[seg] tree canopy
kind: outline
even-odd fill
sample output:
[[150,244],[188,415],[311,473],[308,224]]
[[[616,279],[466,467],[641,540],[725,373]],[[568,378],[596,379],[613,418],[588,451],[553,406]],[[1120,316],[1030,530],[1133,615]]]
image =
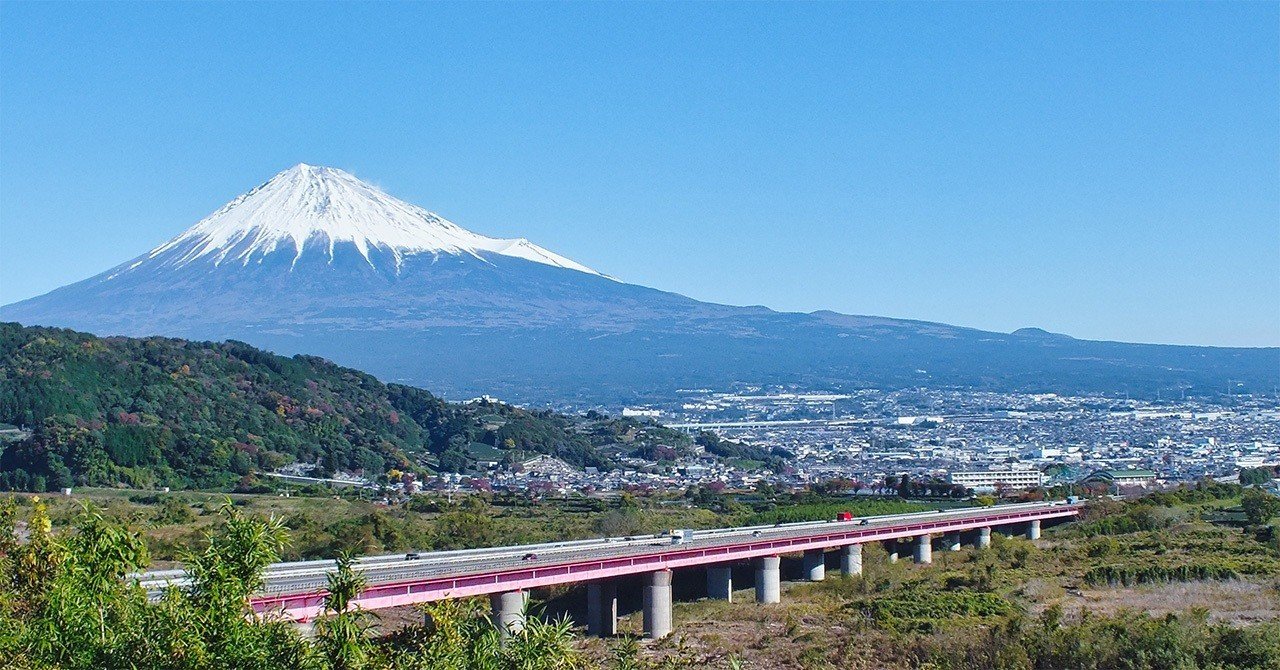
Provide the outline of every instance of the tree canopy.
[[57,490],[75,485],[223,488],[251,486],[256,475],[295,461],[319,465],[322,472],[361,472],[373,479],[391,469],[421,470],[437,456],[438,467],[457,470],[467,467],[466,446],[479,441],[508,450],[553,454],[574,465],[612,467],[587,436],[573,430],[574,419],[549,412],[529,411],[496,402],[448,403],[420,388],[383,383],[370,375],[311,356],[281,357],[235,341],[214,343],[165,338],[101,338],[75,331],[0,323],[0,421],[26,428],[30,435],[17,442],[0,444],[0,490]]

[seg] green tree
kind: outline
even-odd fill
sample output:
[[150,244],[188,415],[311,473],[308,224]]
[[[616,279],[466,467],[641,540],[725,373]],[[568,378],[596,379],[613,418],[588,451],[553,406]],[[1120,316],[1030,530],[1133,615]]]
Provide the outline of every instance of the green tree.
[[1258,486],[1267,484],[1273,479],[1274,473],[1271,468],[1261,467],[1257,468],[1245,468],[1240,471],[1239,476],[1239,481],[1241,485],[1248,486]]
[[485,547],[494,546],[499,542],[498,530],[493,521],[496,511],[478,496],[469,496],[460,505],[438,517],[435,522],[434,533],[434,547],[441,550]]
[[38,502],[30,524],[31,536],[24,545],[13,541],[13,513],[0,510],[0,560],[5,578],[0,584],[0,659],[25,659],[30,666],[74,670],[96,668],[182,669],[213,668],[316,668],[315,654],[287,623],[250,616],[247,595],[261,587],[261,569],[277,559],[281,536],[273,522],[244,517],[228,505],[224,510],[224,526],[208,538],[209,548],[187,561],[190,585],[183,589],[172,587],[156,602],[127,575],[147,567],[146,545],[138,534],[87,506],[75,519],[70,533],[55,537]]
[[1280,513],[1280,498],[1259,489],[1249,489],[1242,497],[1241,505],[1249,525],[1261,525],[1268,522]]
[[440,469],[446,472],[451,472],[460,473],[469,470],[471,460],[469,455],[460,448],[451,447],[438,455]]

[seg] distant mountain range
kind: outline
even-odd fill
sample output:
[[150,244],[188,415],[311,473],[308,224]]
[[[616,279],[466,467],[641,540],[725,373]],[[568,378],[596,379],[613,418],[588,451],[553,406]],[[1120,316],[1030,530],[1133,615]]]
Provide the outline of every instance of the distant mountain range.
[[91,278],[0,309],[0,319],[122,335],[162,335],[199,339],[238,339],[282,353],[309,353],[368,371],[382,379],[423,386],[454,397],[490,392],[515,401],[627,402],[671,395],[677,388],[720,387],[739,382],[832,388],[929,386],[1054,392],[1177,393],[1271,392],[1280,382],[1280,348],[1219,348],[1084,341],[1031,328],[1004,334],[926,322],[823,312],[786,314],[761,307],[729,307],[620,281],[522,239],[496,239],[470,232],[432,213],[395,198],[341,170],[299,164],[234,200],[174,239],[145,254]]

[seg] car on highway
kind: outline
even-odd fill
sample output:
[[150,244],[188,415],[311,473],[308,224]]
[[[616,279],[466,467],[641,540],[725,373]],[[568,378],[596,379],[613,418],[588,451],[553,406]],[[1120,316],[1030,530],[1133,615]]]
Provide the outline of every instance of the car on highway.
[[671,530],[669,534],[671,538],[671,544],[675,545],[684,544],[691,542],[694,536],[694,531],[691,529],[677,529],[675,530]]

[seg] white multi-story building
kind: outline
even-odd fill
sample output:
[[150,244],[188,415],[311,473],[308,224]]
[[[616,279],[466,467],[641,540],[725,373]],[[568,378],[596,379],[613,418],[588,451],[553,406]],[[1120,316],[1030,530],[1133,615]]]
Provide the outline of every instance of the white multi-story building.
[[948,478],[949,483],[961,485],[971,489],[980,490],[993,490],[1000,486],[1017,489],[1035,488],[1043,485],[1044,477],[1041,471],[1034,469],[1010,469],[1004,470],[964,471],[949,473]]

